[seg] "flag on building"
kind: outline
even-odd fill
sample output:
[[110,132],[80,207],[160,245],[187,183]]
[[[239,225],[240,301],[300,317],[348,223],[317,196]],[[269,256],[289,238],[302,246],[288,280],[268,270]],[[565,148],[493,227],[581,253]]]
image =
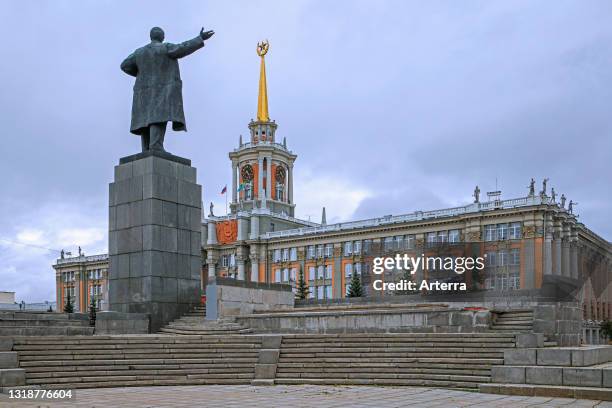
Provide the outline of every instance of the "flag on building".
[[221,195],[225,194],[227,191],[227,184],[221,191]]

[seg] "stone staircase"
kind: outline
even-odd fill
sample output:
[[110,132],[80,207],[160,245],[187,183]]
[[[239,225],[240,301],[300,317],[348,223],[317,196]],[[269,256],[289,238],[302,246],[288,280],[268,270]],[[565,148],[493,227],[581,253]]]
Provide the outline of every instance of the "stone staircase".
[[513,310],[494,312],[495,319],[490,329],[495,332],[524,333],[532,332],[533,328],[533,310]]
[[171,322],[166,326],[160,329],[160,334],[189,335],[216,335],[245,334],[252,333],[252,330],[239,324],[233,319],[205,320],[205,307],[197,307],[182,317]]
[[25,382],[25,371],[19,367],[19,362],[18,353],[13,351],[13,339],[5,337],[0,337],[0,394],[6,390],[14,388],[20,388],[24,386]]
[[13,348],[19,355],[19,367],[25,370],[25,384],[31,386],[39,386],[46,389],[67,388],[86,388],[167,385],[235,384],[248,384],[252,381],[262,337],[234,335],[210,336],[122,335],[118,336],[50,336],[42,338],[15,338]]
[[89,326],[89,319],[87,315],[74,313],[70,314],[46,312],[18,311],[0,311],[0,336],[25,336],[90,335],[94,333],[94,328]]
[[430,386],[449,388],[476,389],[479,384],[491,381],[491,367],[503,364],[504,349],[515,348],[515,336],[511,333],[414,333],[410,334],[385,334],[283,335],[276,372],[275,384],[395,385]]
[[612,401],[612,346],[581,346],[583,347],[531,348],[521,348],[504,351],[504,365],[498,365],[492,368],[492,382],[480,384],[479,388],[481,392],[510,395],[520,395],[588,399],[597,400]]

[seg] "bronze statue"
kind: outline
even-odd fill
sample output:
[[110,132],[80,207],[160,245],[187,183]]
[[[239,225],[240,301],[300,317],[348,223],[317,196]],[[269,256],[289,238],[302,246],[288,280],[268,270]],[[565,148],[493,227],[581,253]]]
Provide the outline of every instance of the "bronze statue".
[[566,198],[567,197],[563,194],[562,194],[560,199],[561,203],[560,204],[561,208],[565,208]]
[[474,203],[479,203],[480,190],[478,186],[479,185],[477,185],[474,190],[473,196],[474,198]]
[[554,186],[551,190],[551,203],[555,203],[556,201],[556,191],[555,193]]
[[547,193],[547,181],[549,180],[548,178],[544,178],[542,184],[542,190],[540,191],[540,195],[542,198],[546,197]]
[[173,131],[186,131],[186,125],[183,108],[182,89],[178,59],[188,55],[203,47],[205,41],[214,35],[214,31],[206,31],[202,28],[198,36],[180,44],[164,43],[164,31],[158,27],[153,27],[150,32],[150,43],[136,50],[122,62],[121,69],[129,75],[136,77],[132,104],[131,133],[141,136],[142,150],[165,151],[163,145],[167,122],[171,120]]
[[529,189],[529,196],[534,196],[535,194],[535,181],[532,177],[530,182]]

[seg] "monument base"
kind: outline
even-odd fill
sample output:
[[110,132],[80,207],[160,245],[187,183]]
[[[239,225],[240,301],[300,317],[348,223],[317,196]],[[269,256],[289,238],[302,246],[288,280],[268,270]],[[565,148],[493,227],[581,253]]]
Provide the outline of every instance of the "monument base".
[[109,310],[126,313],[148,313],[151,318],[150,329],[154,332],[200,303],[201,246],[200,242],[201,226],[201,186],[196,183],[196,169],[190,166],[190,161],[164,152],[146,152],[123,158],[115,169],[114,182],[110,184],[109,193]]

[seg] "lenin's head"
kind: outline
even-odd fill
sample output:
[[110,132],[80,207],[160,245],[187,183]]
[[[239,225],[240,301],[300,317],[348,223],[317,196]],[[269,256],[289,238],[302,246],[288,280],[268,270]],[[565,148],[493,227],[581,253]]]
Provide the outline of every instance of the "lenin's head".
[[164,40],[164,31],[159,27],[153,27],[150,32],[150,37],[151,41],[156,42],[163,42]]

